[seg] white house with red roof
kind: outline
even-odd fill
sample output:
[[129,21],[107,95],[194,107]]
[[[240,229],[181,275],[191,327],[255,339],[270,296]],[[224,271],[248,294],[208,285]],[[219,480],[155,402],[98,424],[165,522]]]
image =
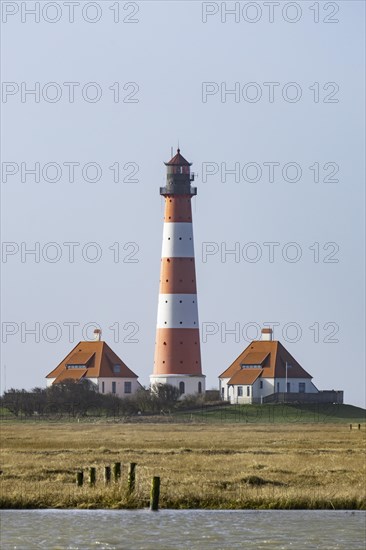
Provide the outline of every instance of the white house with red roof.
[[252,341],[248,346],[237,358],[219,377],[220,394],[222,399],[241,404],[260,403],[269,396],[276,394],[285,394],[292,395],[326,393],[331,392],[320,392],[312,382],[312,376],[306,371],[301,366],[280,342],[272,340],[272,329],[266,328],[262,330],[262,339],[258,341]]
[[100,330],[95,330],[97,340],[91,341],[80,341],[61,362],[59,365],[46,376],[48,386],[62,382],[68,379],[79,381],[83,379],[87,379],[96,384],[100,393],[110,393],[120,397],[126,397],[133,394],[142,387],[138,381],[138,376],[126,366],[126,365],[106,343],[100,339],[101,335]]

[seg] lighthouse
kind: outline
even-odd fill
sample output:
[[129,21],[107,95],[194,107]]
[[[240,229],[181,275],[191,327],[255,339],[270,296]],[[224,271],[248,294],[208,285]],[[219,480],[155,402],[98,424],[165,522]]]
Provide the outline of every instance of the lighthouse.
[[181,155],[179,147],[177,153],[166,165],[167,171],[165,187],[160,188],[160,193],[165,199],[165,208],[157,322],[154,365],[153,373],[150,377],[151,385],[162,384],[169,384],[178,388],[181,396],[205,392],[205,377],[202,373],[195,266],[191,198],[196,195],[197,189],[190,184],[195,180],[190,170],[191,164]]

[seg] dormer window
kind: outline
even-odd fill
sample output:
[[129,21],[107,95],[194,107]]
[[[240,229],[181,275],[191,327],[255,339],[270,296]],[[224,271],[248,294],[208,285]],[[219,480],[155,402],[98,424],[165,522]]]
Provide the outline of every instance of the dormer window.
[[85,369],[86,367],[86,365],[84,364],[68,364],[66,365],[67,369]]
[[121,372],[121,366],[119,365],[114,365],[113,368],[113,373],[117,374]]

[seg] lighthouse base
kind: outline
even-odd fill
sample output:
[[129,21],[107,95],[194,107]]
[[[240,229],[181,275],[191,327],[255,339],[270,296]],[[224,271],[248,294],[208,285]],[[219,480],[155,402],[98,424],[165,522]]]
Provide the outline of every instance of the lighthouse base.
[[175,374],[166,374],[164,375],[150,375],[150,381],[151,387],[158,384],[168,384],[178,388],[179,389],[181,398],[185,396],[199,394],[204,394],[205,390],[205,375],[191,375],[181,374],[183,375]]

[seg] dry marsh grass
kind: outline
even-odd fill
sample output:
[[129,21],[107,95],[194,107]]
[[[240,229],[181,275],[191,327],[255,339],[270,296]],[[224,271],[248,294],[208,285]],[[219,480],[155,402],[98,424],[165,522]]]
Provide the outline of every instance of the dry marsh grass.
[[[359,430],[350,431],[347,425],[283,425],[122,424],[104,423],[96,424],[8,423],[1,427],[1,508],[123,508],[144,507],[148,505],[151,477],[158,474],[161,478],[161,506],[171,508],[311,508],[366,509],[365,425]],[[90,466],[97,467],[97,483],[95,487],[76,487],[74,474],[83,468],[86,474]],[[105,486],[103,480],[104,466],[122,461],[122,476],[120,482]],[[136,491],[130,496],[127,491],[127,469],[130,462],[137,462]]]

